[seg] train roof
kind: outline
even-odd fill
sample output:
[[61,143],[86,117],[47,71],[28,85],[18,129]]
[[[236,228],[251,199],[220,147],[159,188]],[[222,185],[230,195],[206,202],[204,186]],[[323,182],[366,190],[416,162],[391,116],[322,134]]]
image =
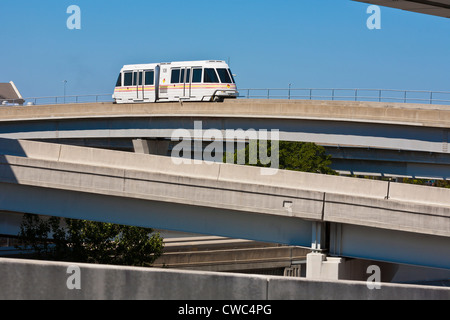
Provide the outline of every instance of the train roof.
[[202,66],[214,64],[214,65],[219,66],[228,67],[227,63],[225,61],[221,60],[201,60],[197,61],[186,61],[164,62],[160,63],[140,64],[124,65],[122,69],[122,70],[126,70],[141,69],[150,69],[154,68],[159,65],[168,65],[177,67],[180,66]]

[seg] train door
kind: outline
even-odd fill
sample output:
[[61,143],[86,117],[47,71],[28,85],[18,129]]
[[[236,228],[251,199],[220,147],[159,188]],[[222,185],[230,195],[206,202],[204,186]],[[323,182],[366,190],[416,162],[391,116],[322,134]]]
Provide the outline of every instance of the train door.
[[156,98],[155,83],[155,71],[153,70],[145,70],[144,73],[143,87],[142,94],[142,98],[144,101],[155,102]]
[[201,85],[202,81],[202,67],[193,67],[191,68],[190,87],[190,95],[191,99],[198,101],[202,99],[203,95],[202,89],[198,87]]
[[134,100],[137,101],[143,101],[144,99],[144,90],[143,77],[144,71],[142,70],[138,70],[133,72],[133,84],[135,85],[136,91],[136,96]]
[[158,64],[155,68],[154,82],[155,88],[154,93],[155,95],[154,102],[157,102],[160,98],[159,94],[160,90],[160,67]]
[[169,64],[161,64],[159,72],[160,73],[159,77],[158,100],[165,100],[165,101],[169,100],[169,96],[168,89],[170,82],[170,69],[168,65]]
[[183,84],[183,91],[182,98],[185,99],[190,99],[191,95],[191,86],[192,88],[191,81],[191,69],[189,66],[188,68],[182,69],[182,76],[181,80]]

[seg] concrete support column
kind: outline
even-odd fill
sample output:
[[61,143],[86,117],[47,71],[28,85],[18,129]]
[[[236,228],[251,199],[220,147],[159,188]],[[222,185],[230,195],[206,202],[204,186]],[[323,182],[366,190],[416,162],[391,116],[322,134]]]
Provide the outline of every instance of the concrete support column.
[[325,229],[325,224],[322,222],[317,221],[312,223],[312,232],[311,247],[313,251],[313,252],[317,252],[320,253],[325,247],[324,248],[326,236]]
[[133,141],[133,145],[135,152],[135,153],[150,154],[156,155],[167,156],[169,148],[169,145],[170,141],[168,140],[158,140],[134,139]]
[[336,258],[326,257],[326,255],[321,253],[309,253],[307,257],[306,278],[309,279],[332,280],[337,280],[342,279],[344,268],[344,258]]
[[372,273],[367,271],[369,266],[376,266],[380,271],[379,275],[382,282],[390,282],[397,272],[399,267],[397,264],[387,263],[376,261],[326,256],[325,254],[313,252],[307,255],[306,276],[307,279],[327,280],[347,280],[366,281]]

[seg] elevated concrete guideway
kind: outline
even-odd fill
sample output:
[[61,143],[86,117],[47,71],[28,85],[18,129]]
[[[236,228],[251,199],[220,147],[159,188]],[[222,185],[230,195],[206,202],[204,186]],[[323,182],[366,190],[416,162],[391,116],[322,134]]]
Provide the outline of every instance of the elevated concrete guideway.
[[449,127],[450,119],[450,106],[442,105],[349,101],[285,100],[273,100],[244,99],[240,100],[227,100],[222,103],[195,102],[134,104],[88,103],[28,106],[1,107],[0,112],[0,122],[18,122],[49,120],[59,120],[109,118],[125,117],[129,118],[148,117],[183,117],[188,116],[203,117],[274,118],[289,119],[338,120],[350,122],[370,122],[386,124],[437,127]]
[[338,160],[335,169],[342,173],[386,175],[436,179],[446,179],[450,177],[450,169],[448,164],[450,125],[450,106],[394,103],[332,101],[280,100],[237,100],[220,103],[174,103],[117,105],[110,103],[101,103],[0,108],[0,137],[16,139],[49,140],[55,141],[98,140],[113,141],[123,139],[170,139],[174,131],[181,128],[194,131],[194,121],[202,121],[203,130],[218,129],[224,133],[227,129],[279,130],[281,140],[314,142],[328,147]]
[[206,234],[302,246],[320,250],[327,244],[330,254],[334,255],[450,269],[450,190],[369,180],[279,170],[272,176],[261,176],[261,168],[214,163],[174,165],[170,158],[147,155],[36,142],[1,139],[0,147],[0,210],[6,211],[76,218]]

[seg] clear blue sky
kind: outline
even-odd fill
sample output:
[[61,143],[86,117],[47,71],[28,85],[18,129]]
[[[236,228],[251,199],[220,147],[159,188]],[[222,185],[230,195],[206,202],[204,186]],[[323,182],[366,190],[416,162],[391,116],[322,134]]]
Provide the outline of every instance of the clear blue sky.
[[[450,91],[450,19],[424,15],[382,7],[382,30],[369,30],[366,26],[368,5],[348,0],[230,0],[226,1],[206,0],[179,0],[163,1],[145,0],[125,1],[103,0],[0,0],[0,32],[2,44],[0,51],[0,82],[14,81],[24,97],[63,95],[63,80],[67,80],[67,94],[86,94],[111,93],[119,71],[123,64],[186,60],[218,59],[229,60],[239,88],[286,88],[291,82],[294,87],[416,89]],[[74,4],[81,8],[81,30],[70,30],[66,27],[67,7]]]

